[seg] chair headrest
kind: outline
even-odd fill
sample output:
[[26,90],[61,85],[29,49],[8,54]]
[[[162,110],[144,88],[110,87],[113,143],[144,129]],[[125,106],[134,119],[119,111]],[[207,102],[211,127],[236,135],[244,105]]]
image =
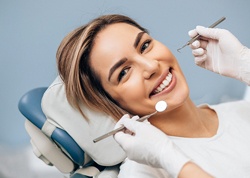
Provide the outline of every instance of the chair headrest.
[[94,161],[101,165],[106,166],[111,166],[119,163],[123,161],[126,157],[125,153],[122,149],[116,142],[112,136],[96,143],[93,143],[93,140],[101,135],[110,131],[114,128],[116,122],[113,118],[103,113],[97,112],[90,109],[83,105],[81,109],[82,109],[84,113],[89,118],[89,122],[81,115],[79,111],[71,106],[68,102],[66,97],[65,88],[64,84],[59,75],[46,91],[43,96],[42,101],[42,109],[47,118],[49,122],[66,131],[78,144]]

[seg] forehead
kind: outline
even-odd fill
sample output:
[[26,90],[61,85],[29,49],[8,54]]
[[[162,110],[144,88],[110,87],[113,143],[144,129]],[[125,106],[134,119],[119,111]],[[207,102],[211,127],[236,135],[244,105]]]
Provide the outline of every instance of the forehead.
[[114,63],[115,63],[122,58],[126,57],[132,52],[130,51],[134,49],[133,45],[137,34],[141,32],[141,30],[136,27],[133,26],[125,23],[119,23],[115,24],[109,25],[108,26],[98,33],[96,37],[95,42],[91,51],[90,60],[90,64],[91,66],[98,75],[102,78],[103,74],[104,76],[108,75],[108,71]]
[[105,44],[109,50],[111,46],[112,47],[116,46],[118,44],[122,44],[126,42],[130,42],[135,39],[135,37],[141,30],[138,28],[129,24],[123,23],[115,23],[117,24],[113,24],[109,25],[97,34],[95,41],[95,45],[94,45],[96,49],[100,49],[97,47],[101,46],[104,47]]

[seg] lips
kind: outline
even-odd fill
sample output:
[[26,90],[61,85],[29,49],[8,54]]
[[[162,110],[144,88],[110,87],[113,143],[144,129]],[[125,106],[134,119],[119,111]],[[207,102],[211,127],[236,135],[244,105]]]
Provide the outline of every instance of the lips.
[[170,70],[164,79],[160,82],[158,86],[156,87],[155,88],[150,95],[151,95],[151,96],[159,93],[165,89],[169,86],[173,78],[173,76],[171,72],[171,70]]

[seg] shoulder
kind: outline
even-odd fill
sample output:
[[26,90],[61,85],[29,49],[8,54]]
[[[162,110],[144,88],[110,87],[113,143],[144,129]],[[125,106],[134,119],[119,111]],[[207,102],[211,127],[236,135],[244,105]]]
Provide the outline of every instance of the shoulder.
[[234,121],[245,120],[249,120],[250,116],[250,102],[243,100],[239,100],[241,101],[236,101],[223,103],[216,105],[208,106],[215,111],[220,119],[220,120],[227,119],[225,120],[230,120],[230,119]]
[[120,168],[120,170],[118,178],[141,178],[139,177],[148,178],[157,178],[162,177],[167,178],[169,177],[167,172],[165,170],[157,168],[154,168],[150,166],[138,163],[134,161],[127,159],[123,162],[123,163]]
[[240,100],[240,101],[227,102],[216,105],[208,106],[211,108],[217,110],[222,110],[226,112],[235,112],[246,113],[250,113],[250,102],[244,100]]

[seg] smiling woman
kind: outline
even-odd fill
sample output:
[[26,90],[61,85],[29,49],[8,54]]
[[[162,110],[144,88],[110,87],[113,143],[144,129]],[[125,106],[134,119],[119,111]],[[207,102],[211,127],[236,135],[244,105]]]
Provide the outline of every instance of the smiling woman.
[[[141,116],[153,112],[154,106],[160,100],[167,100],[171,107],[175,105],[188,97],[188,89],[187,84],[176,59],[169,49],[159,42],[151,37],[146,33],[135,27],[125,23],[117,23],[108,26],[103,30],[97,34],[93,48],[90,57],[90,66],[95,74],[97,75],[104,90],[121,107],[131,114],[136,114]],[[177,76],[179,80],[177,84],[176,80]],[[173,110],[170,106],[168,110]],[[134,92],[130,92],[132,88]],[[131,107],[131,103],[133,103],[133,107]]]
[[[167,102],[168,107],[165,111],[157,113],[149,119],[150,124],[143,125],[143,134],[139,135],[139,139],[133,141],[141,143],[140,147],[146,151],[138,153],[138,158],[146,158],[149,154],[152,159],[145,161],[149,166],[126,159],[122,165],[119,177],[179,177],[189,177],[191,172],[193,177],[210,177],[209,173],[217,177],[247,177],[250,173],[250,169],[245,167],[250,164],[250,144],[247,137],[250,133],[249,111],[250,105],[245,102],[228,103],[214,106],[204,105],[197,107],[189,97],[189,89],[185,78],[176,58],[167,47],[150,36],[147,30],[128,17],[120,15],[104,15],[77,29],[64,38],[57,52],[57,61],[60,76],[65,83],[67,97],[70,103],[84,115],[80,108],[81,102],[94,109],[112,115],[117,121],[122,117],[121,122],[130,116],[126,114],[143,116],[155,112],[155,104],[161,100]],[[134,122],[139,117],[135,117],[131,126],[131,132],[140,123]],[[128,158],[136,158],[129,153],[134,153],[132,147],[128,154]],[[119,132],[116,138],[129,136]],[[237,165],[237,169],[227,170]],[[158,140],[154,139],[153,135],[157,136]],[[130,146],[125,144],[127,149]],[[139,162],[141,160],[133,159]]]
[[[117,104],[103,88],[100,82],[100,76],[97,75],[90,66],[90,55],[92,48],[95,43],[96,38],[97,34],[107,27],[112,24],[120,23],[124,23],[129,24],[136,27],[142,31],[146,32],[148,31],[131,19],[124,16],[118,15],[107,15],[98,18],[79,28],[73,31],[65,37],[58,49],[57,54],[57,60],[59,73],[61,77],[65,83],[67,97],[70,103],[74,106],[81,112],[79,105],[82,101],[86,104],[91,108],[101,110],[117,119],[117,120],[126,112],[120,107]],[[108,40],[103,47],[110,44]],[[104,56],[100,56],[100,61],[103,61],[102,58]],[[111,50],[116,51],[111,48]]]

